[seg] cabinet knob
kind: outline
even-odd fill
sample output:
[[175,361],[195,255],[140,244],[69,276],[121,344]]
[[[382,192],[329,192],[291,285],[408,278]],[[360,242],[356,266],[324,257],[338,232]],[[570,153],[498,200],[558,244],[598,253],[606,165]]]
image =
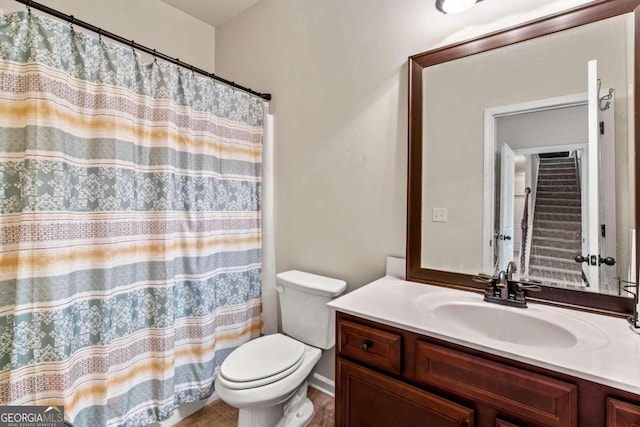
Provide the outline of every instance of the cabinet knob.
[[365,342],[360,345],[360,348],[363,352],[367,352],[369,347],[369,345]]

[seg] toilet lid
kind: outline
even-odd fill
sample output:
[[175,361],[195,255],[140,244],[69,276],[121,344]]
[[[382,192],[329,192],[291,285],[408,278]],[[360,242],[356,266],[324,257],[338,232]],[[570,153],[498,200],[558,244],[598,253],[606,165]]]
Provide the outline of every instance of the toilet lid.
[[276,376],[281,377],[288,371],[295,370],[294,366],[301,363],[305,348],[304,344],[280,333],[261,337],[250,341],[235,349],[223,362],[220,369],[220,374],[227,380],[238,383],[254,382]]

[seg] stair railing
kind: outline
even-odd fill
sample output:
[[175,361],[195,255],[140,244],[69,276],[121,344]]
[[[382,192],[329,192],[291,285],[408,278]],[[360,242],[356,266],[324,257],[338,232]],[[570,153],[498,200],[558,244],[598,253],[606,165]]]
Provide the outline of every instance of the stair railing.
[[534,221],[537,200],[537,190],[539,171],[539,156],[535,154],[530,156],[531,162],[529,171],[531,175],[530,183],[531,187],[530,202],[530,211],[528,221],[528,229],[525,253],[525,268],[521,274],[525,275],[529,275],[530,263],[532,250],[532,246],[534,227],[533,225]]
[[580,161],[577,154],[577,151],[572,151],[572,156],[574,161],[574,165],[576,172],[577,183],[577,187],[581,192],[581,178]]
[[528,236],[529,222],[529,208],[528,206],[531,189],[530,187],[525,187],[525,198],[524,205],[523,214],[521,222],[521,227],[522,235],[520,249],[520,270],[524,275],[526,264],[526,252]]

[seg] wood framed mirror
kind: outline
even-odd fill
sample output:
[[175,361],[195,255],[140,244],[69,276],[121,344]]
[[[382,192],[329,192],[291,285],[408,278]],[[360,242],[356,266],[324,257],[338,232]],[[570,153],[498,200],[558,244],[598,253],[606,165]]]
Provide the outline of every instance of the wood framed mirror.
[[[603,0],[471,40],[418,54],[409,58],[409,137],[406,274],[407,280],[479,292],[486,286],[471,280],[476,273],[495,274],[507,260],[521,261],[521,280],[544,282],[541,291],[527,296],[530,300],[624,317],[633,311],[633,299],[623,288],[624,281],[638,282],[637,227],[640,210],[638,204],[640,151],[638,147],[640,99],[640,0]],[[575,210],[543,218],[543,208],[530,201],[521,218],[510,219],[504,207],[514,196],[503,188],[514,178],[507,173],[505,144],[526,159],[524,178],[540,201],[550,196],[543,195],[542,165],[548,157],[566,157],[562,162],[573,163],[578,194],[559,198],[574,198]],[[562,253],[567,260],[554,261],[547,253],[532,251],[535,234],[533,215],[549,223],[561,222],[570,217],[577,217],[570,236],[578,247],[563,247],[564,242],[548,250]],[[610,114],[613,161],[605,172],[598,172],[605,161],[591,142],[603,140],[585,131],[587,124],[604,134],[601,115]],[[541,137],[544,131],[555,128],[554,122],[568,122],[564,115],[554,119],[546,114],[559,109],[580,117],[576,136]],[[535,136],[544,142],[528,147],[523,129],[513,124],[525,118],[525,111],[538,119]],[[548,270],[577,270],[577,279],[568,284],[534,269],[534,260],[543,259]],[[608,88],[616,96],[608,113],[591,112],[592,99],[604,105]],[[523,223],[519,248],[514,249],[513,223]],[[613,217],[614,228],[603,226],[605,216]],[[605,228],[614,242],[605,250]],[[559,240],[560,231],[553,230],[549,240]],[[557,184],[562,177],[551,178],[549,186]],[[614,267],[609,266],[607,258],[617,261]],[[583,255],[584,264],[573,260]]]

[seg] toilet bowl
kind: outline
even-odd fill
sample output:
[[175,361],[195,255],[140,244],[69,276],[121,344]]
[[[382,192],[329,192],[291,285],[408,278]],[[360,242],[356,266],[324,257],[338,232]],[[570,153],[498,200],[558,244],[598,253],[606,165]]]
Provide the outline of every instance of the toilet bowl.
[[[255,339],[246,344],[255,344],[248,349],[263,357],[246,357],[250,352],[232,353],[227,359],[234,357],[234,368],[240,366],[240,360],[248,362],[247,369],[235,371],[227,365],[221,368],[216,381],[216,392],[221,399],[230,405],[240,409],[238,423],[240,427],[245,425],[256,426],[303,426],[313,417],[313,408],[306,395],[308,378],[321,355],[321,350],[304,344],[281,334],[275,334]],[[276,353],[282,354],[283,360],[295,361],[285,368],[283,364],[275,363],[271,365],[264,363],[265,358],[273,360],[270,356]],[[292,346],[278,350],[275,345],[280,344],[285,340],[289,340],[301,346],[301,354]],[[285,409],[285,403],[289,402],[298,393],[299,398]],[[240,381],[237,374],[244,374],[245,381]],[[264,369],[264,373],[260,373],[259,369]],[[246,350],[241,345],[240,350]],[[293,350],[287,355],[287,350]]]
[[345,290],[347,284],[343,281],[296,271],[277,274],[277,285],[281,306],[283,332],[254,339],[236,348],[222,363],[215,382],[215,391],[223,401],[239,409],[238,427],[300,427],[306,425],[313,417],[313,404],[307,397],[308,380],[321,354],[321,349],[328,349],[334,346],[334,317],[325,304]]

